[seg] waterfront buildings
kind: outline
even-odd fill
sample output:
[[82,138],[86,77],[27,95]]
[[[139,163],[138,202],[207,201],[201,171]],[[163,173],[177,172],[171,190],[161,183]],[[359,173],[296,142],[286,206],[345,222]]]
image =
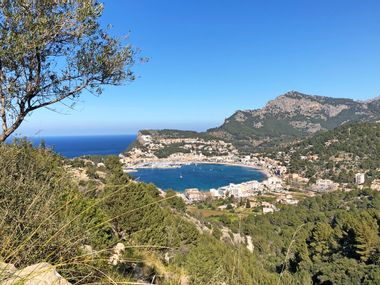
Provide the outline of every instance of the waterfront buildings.
[[206,199],[206,195],[208,195],[204,192],[202,192],[196,188],[190,188],[185,191],[185,196],[191,203],[196,202],[204,201]]
[[212,198],[216,198],[217,199],[222,198],[224,197],[224,193],[223,190],[219,189],[221,188],[217,189],[213,188],[211,189],[210,190],[210,194]]

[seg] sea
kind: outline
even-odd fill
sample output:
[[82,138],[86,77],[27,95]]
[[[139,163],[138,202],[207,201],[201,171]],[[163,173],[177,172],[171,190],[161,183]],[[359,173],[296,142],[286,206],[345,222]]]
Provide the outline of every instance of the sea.
[[91,155],[117,155],[125,151],[132,142],[136,139],[136,135],[87,135],[85,136],[45,136],[27,137],[27,140],[33,143],[33,145],[37,146],[44,142],[46,146],[63,156],[69,158]]
[[[266,177],[264,173],[257,169],[248,167],[218,164],[189,164],[174,168],[140,168],[135,172],[129,173],[139,181],[151,183],[164,190],[172,189],[176,191],[181,192],[189,188],[197,188],[202,191],[207,191],[212,188],[217,188],[228,185],[232,183],[238,184],[243,182],[255,180],[258,181],[263,181]],[[72,158],[91,155],[117,155],[125,151],[132,142],[136,139],[136,135],[90,135],[86,136],[45,136],[27,137],[27,140],[37,146],[44,142],[46,146],[63,156],[68,158]]]
[[197,188],[202,191],[207,191],[212,188],[217,188],[228,185],[232,183],[238,184],[243,182],[255,180],[260,182],[266,179],[266,175],[258,169],[240,166],[219,164],[200,164],[193,164],[183,165],[177,168],[141,168],[136,170],[138,171],[129,173],[139,181],[148,183],[152,183],[163,190],[172,189],[176,191],[181,192],[189,188]]

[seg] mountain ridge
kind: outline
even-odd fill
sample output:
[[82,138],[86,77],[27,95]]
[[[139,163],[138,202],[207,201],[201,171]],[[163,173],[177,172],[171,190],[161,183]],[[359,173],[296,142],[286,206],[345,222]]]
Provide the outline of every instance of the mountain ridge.
[[347,122],[359,122],[374,121],[380,119],[380,99],[374,99],[364,103],[348,98],[335,98],[324,96],[304,94],[296,91],[290,91],[271,100],[261,109],[245,110],[238,110],[224,122],[221,126],[207,130],[208,134],[221,138],[232,140],[241,145],[243,149],[266,147],[288,142],[311,135],[319,131],[323,131],[332,129]]
[[238,110],[225,120],[223,124],[215,128],[211,128],[204,132],[185,131],[177,130],[143,130],[139,132],[148,134],[154,137],[165,137],[169,138],[178,137],[192,137],[196,136],[208,139],[217,139],[232,143],[242,153],[246,153],[258,151],[273,147],[281,146],[301,140],[321,131],[327,131],[349,122],[371,122],[380,120],[380,98],[378,97],[365,101],[359,101],[349,98],[336,98],[325,96],[305,94],[297,91],[289,91],[267,102],[264,107],[256,109]]

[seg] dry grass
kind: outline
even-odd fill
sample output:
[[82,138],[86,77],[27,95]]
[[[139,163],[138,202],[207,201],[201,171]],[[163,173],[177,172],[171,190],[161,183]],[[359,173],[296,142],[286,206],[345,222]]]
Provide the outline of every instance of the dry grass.
[[[118,191],[124,191],[128,184],[112,185],[114,191],[95,200],[87,200],[82,196],[98,190],[96,188],[88,189],[86,194],[79,193],[77,186],[62,166],[61,159],[51,154],[46,150],[35,150],[28,145],[18,146],[0,146],[0,260],[9,263],[15,264],[17,268],[23,268],[36,263],[47,262],[53,265],[70,281],[74,284],[145,284],[133,282],[130,278],[117,274],[117,270],[108,264],[108,259],[113,245],[120,240],[105,235],[110,232],[112,221],[124,215],[129,215],[136,211],[147,210],[155,204],[163,203],[165,199],[159,200],[109,218],[99,211],[100,205]],[[96,248],[96,256],[83,252],[80,247],[88,243]],[[144,248],[148,251],[159,246],[151,245],[127,245],[127,249],[138,249]],[[133,259],[123,258],[122,262],[142,262],[142,259]]]

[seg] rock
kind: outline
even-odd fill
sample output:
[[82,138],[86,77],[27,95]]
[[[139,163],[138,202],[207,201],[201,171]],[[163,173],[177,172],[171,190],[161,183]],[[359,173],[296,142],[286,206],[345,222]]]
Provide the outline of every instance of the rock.
[[114,247],[113,249],[113,253],[116,254],[121,254],[125,249],[125,245],[122,243],[117,243]]
[[85,245],[81,246],[81,249],[85,255],[87,255],[93,257],[96,255],[96,251],[93,249],[91,245]]
[[3,262],[0,262],[0,281],[4,280],[8,278],[17,271],[16,267],[12,264],[8,264]]
[[123,243],[119,243],[115,245],[112,250],[112,254],[107,262],[111,265],[115,266],[120,263],[121,259],[122,252],[125,250],[125,246]]
[[246,237],[247,241],[247,248],[252,254],[254,250],[254,246],[252,242],[252,237],[247,235]]
[[1,284],[4,285],[12,285],[16,284],[31,285],[69,285],[71,284],[60,275],[55,269],[55,267],[47,263],[37,263],[39,264],[32,265],[20,270],[14,270],[12,267],[12,272],[10,276],[6,279],[2,279]]
[[166,264],[169,264],[171,260],[173,257],[174,256],[171,256],[169,252],[166,252],[164,256],[164,260]]

